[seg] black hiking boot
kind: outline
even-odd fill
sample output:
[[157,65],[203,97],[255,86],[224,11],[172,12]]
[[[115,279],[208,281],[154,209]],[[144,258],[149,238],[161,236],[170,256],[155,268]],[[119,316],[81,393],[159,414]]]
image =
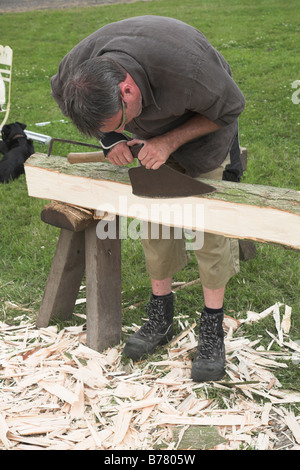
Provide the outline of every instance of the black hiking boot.
[[146,312],[149,318],[149,321],[145,322],[139,330],[130,337],[125,346],[123,351],[125,355],[136,361],[150,354],[153,354],[157,346],[164,344],[171,340],[173,333],[173,318],[174,312],[173,299],[173,295],[172,293],[163,299],[160,298],[156,299],[152,295],[149,303],[146,307]]
[[197,382],[210,381],[216,381],[221,379],[225,374],[225,356],[224,333],[222,325],[223,319],[223,313],[208,314],[204,308],[202,313],[200,323],[198,347],[195,356],[192,367],[192,379]]

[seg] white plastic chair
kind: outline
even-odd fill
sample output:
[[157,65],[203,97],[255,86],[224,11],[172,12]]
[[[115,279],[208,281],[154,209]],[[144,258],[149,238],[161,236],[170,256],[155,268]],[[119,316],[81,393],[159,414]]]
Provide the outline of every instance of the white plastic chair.
[[0,122],[1,120],[1,116],[5,115],[0,125],[0,131],[4,125],[7,121],[10,110],[11,87],[12,69],[13,51],[9,46],[5,46],[0,45]]

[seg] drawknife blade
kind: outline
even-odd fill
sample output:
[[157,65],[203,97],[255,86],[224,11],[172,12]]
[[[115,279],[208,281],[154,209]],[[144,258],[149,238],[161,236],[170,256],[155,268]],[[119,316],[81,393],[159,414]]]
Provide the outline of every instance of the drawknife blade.
[[[141,197],[158,198],[173,198],[184,197],[207,194],[215,191],[216,188],[177,171],[163,163],[157,170],[147,169],[143,166],[135,167],[129,169],[129,175],[132,187],[133,194]],[[135,151],[135,155],[136,157],[139,149],[133,147]]]

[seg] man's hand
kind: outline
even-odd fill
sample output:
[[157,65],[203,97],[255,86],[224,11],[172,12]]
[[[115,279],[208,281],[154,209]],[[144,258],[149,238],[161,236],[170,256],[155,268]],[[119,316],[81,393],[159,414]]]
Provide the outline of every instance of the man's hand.
[[131,163],[135,160],[131,152],[131,147],[136,144],[144,144],[138,155],[138,157],[142,165],[149,169],[158,169],[168,158],[171,152],[169,150],[167,145],[163,143],[163,139],[159,137],[148,140],[133,139],[133,140],[126,142],[122,142],[112,147],[107,156],[107,159],[113,164],[117,166],[123,166]]
[[107,156],[110,162],[116,165],[126,165],[133,162],[133,157],[129,148],[136,144],[144,144],[139,153],[138,157],[142,165],[149,169],[157,169],[166,162],[170,155],[180,147],[193,139],[201,137],[219,129],[221,127],[198,113],[185,123],[178,127],[160,136],[154,137],[148,140],[133,139],[127,142],[122,142],[112,147]]
[[134,159],[132,155],[131,151],[127,144],[127,142],[119,142],[121,143],[117,144],[113,147],[111,149],[107,155],[107,159],[113,164],[117,166],[121,166],[126,165],[132,163]]
[[147,140],[134,139],[126,143],[129,147],[138,144],[143,144],[143,146],[139,152],[138,157],[142,165],[148,169],[152,169],[154,170],[158,169],[161,165],[165,163],[171,154],[171,150],[167,144],[162,137],[157,137]]
[[137,139],[132,140],[126,143],[129,147],[135,144],[144,144],[138,156],[143,166],[144,166],[148,169],[157,169],[166,162],[170,155],[184,144],[196,138],[198,138],[215,131],[221,127],[200,114],[197,114],[180,126],[160,136],[155,137],[145,141]]

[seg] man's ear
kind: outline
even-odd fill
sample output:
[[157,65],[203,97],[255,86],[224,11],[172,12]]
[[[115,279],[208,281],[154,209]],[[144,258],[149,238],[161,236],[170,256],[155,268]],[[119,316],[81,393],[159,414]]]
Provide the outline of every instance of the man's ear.
[[121,98],[126,102],[132,98],[133,96],[133,90],[131,85],[125,82],[121,82],[123,83],[120,83],[120,88]]
[[125,103],[127,103],[131,101],[136,99],[138,91],[139,91],[136,84],[135,83],[129,74],[128,73],[124,81],[120,83],[120,89],[121,97]]

